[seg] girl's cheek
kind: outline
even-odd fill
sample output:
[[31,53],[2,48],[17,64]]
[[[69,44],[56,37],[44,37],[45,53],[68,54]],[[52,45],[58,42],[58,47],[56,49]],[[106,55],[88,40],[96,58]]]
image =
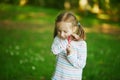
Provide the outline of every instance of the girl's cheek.
[[69,35],[70,37],[70,34],[67,34],[66,37],[67,39]]

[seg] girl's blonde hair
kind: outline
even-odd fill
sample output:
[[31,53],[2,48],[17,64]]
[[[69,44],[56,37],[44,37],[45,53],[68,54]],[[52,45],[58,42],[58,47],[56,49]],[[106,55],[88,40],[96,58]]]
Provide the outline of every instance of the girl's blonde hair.
[[57,36],[57,31],[58,23],[61,22],[67,22],[72,23],[72,27],[77,27],[77,29],[76,34],[80,36],[81,39],[85,40],[85,32],[81,25],[74,14],[71,12],[63,12],[61,13],[57,16],[57,17],[55,21],[54,35],[54,37]]

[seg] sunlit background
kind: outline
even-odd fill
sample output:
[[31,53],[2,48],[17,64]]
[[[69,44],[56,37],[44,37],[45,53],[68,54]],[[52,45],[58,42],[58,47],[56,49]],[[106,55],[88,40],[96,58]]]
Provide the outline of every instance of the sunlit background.
[[51,46],[53,39],[54,22],[57,15],[62,11],[73,11],[80,22],[83,26],[86,32],[87,39],[86,39],[88,50],[87,62],[86,66],[83,71],[83,80],[120,80],[120,71],[119,73],[120,65],[120,50],[120,9],[120,1],[118,0],[0,0],[0,80],[51,80],[52,75],[54,71],[55,65],[55,55],[52,54],[51,50]]

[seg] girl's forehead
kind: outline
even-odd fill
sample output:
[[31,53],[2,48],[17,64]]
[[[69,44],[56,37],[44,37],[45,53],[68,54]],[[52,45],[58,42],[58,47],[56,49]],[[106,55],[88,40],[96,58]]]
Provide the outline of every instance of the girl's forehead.
[[60,22],[56,25],[58,25],[58,27],[72,27],[72,23],[68,22]]

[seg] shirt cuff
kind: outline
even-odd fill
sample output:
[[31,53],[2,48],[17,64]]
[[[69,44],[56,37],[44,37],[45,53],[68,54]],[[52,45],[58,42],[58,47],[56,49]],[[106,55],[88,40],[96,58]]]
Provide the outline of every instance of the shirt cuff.
[[72,53],[68,55],[67,54],[67,58],[74,58],[76,56],[74,55],[76,54]]

